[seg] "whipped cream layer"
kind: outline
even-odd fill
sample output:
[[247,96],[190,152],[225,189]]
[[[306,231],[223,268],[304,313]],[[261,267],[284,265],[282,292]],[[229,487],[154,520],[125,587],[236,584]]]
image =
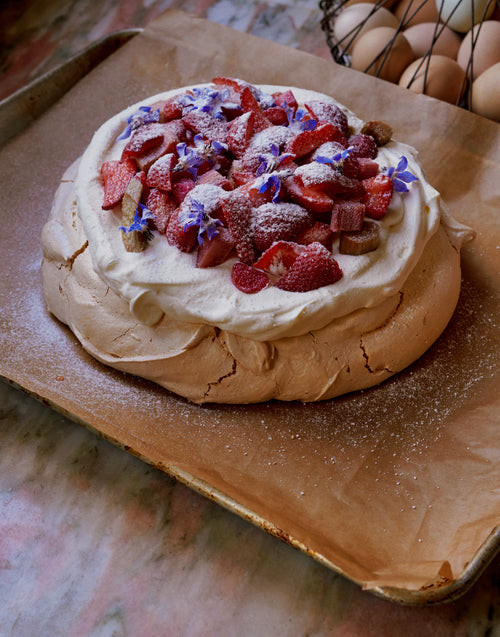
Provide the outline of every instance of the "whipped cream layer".
[[[121,224],[119,212],[102,210],[103,189],[101,184],[100,167],[104,161],[119,159],[127,140],[116,140],[127,126],[127,118],[141,106],[150,105],[186,91],[190,86],[150,97],[111,118],[96,132],[81,161],[75,187],[79,214],[88,240],[93,266],[97,274],[117,294],[128,303],[132,314],[145,325],[154,325],[165,315],[179,321],[215,326],[233,334],[261,341],[305,334],[362,308],[374,307],[398,292],[420,258],[427,243],[438,228],[442,214],[439,194],[426,180],[416,157],[416,150],[395,140],[379,148],[377,160],[381,167],[396,166],[403,155],[408,159],[408,169],[418,178],[404,194],[394,193],[389,209],[380,223],[380,244],[376,250],[359,256],[339,254],[336,242],[331,250],[343,272],[343,277],[336,283],[307,292],[288,292],[271,286],[255,294],[244,294],[231,283],[232,258],[218,267],[196,268],[196,255],[184,253],[169,244],[165,236],[156,233],[145,251],[138,253],[126,252],[119,228]],[[291,88],[299,104],[315,99],[335,103],[348,115],[350,127],[358,133],[364,123],[347,109],[328,96],[309,91]],[[286,87],[263,85],[258,88],[267,93],[286,90]]]

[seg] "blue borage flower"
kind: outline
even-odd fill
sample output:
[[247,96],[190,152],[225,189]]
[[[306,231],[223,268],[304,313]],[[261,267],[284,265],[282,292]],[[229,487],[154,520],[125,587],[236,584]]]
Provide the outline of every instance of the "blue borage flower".
[[203,242],[203,236],[205,233],[209,240],[215,237],[219,232],[216,226],[221,225],[221,221],[213,218],[205,212],[205,207],[203,203],[191,197],[190,202],[190,206],[183,206],[179,213],[179,223],[183,226],[184,233],[189,227],[198,226],[198,243],[200,246]]
[[344,162],[349,156],[352,150],[353,149],[349,147],[341,152],[337,153],[331,157],[318,155],[315,159],[316,162],[326,164],[330,164],[337,168],[341,168]]
[[145,236],[147,240],[152,240],[153,235],[147,221],[155,218],[154,213],[149,210],[145,205],[139,203],[135,212],[133,221],[129,227],[120,226],[119,229],[126,233],[137,231],[142,232]]
[[405,156],[401,156],[396,168],[390,167],[382,172],[392,179],[394,190],[399,193],[409,192],[407,185],[419,179],[407,169],[408,165],[408,161]]
[[211,168],[217,169],[220,168],[218,157],[229,148],[226,144],[216,141],[206,143],[201,135],[197,134],[193,139],[194,147],[188,147],[184,141],[176,145],[178,160],[174,170],[175,172],[185,170],[189,172],[196,181],[198,171],[203,163],[208,162]]
[[304,131],[314,130],[317,125],[317,120],[313,118],[306,118],[307,112],[304,108],[298,108],[295,113],[288,103],[285,102],[283,107],[287,116],[287,124],[284,124],[289,128]]
[[199,88],[195,87],[189,92],[179,97],[176,101],[183,106],[183,112],[185,113],[196,110],[210,114],[219,119],[225,118],[222,109],[223,104],[226,108],[230,108],[236,106],[228,101],[229,93],[229,88],[224,88],[220,90],[208,87]]
[[159,109],[152,110],[152,107],[148,106],[140,106],[138,110],[129,117],[127,119],[128,125],[126,128],[117,139],[120,140],[128,138],[131,134],[134,131],[142,125],[153,122],[158,122],[160,117],[160,113]]
[[281,163],[286,159],[293,156],[289,153],[284,153],[280,155],[279,148],[275,143],[270,144],[270,152],[264,155],[259,155],[260,164],[256,172],[257,177],[256,184],[259,194],[269,190],[272,194],[272,202],[277,203],[281,202],[280,195],[282,179],[289,174],[287,171],[277,171]]

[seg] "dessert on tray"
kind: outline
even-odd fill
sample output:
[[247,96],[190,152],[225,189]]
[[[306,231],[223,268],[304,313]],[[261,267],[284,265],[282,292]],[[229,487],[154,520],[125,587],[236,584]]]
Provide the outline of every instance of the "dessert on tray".
[[73,164],[63,178],[42,236],[44,290],[50,312],[69,326],[90,355],[113,367],[151,380],[195,402],[248,403],[272,399],[317,401],[376,385],[415,361],[439,337],[455,309],[460,289],[460,248],[474,234],[444,211],[438,192],[426,181],[414,149],[392,139],[391,126],[378,120],[365,123],[330,97],[303,89],[273,86],[255,86],[241,80],[217,77],[210,84],[181,88],[148,98],[111,118],[95,134],[82,157]]

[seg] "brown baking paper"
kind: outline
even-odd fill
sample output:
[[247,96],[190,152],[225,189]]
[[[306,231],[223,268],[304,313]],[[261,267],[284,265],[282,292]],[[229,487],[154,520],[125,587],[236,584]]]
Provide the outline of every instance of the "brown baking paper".
[[[392,599],[419,603],[450,597],[469,585],[496,550],[500,536],[500,427],[498,391],[498,359],[500,152],[500,127],[491,121],[304,53],[265,41],[180,12],[167,12],[87,76],[53,108],[2,150],[2,318],[0,330],[1,375],[117,444],[171,474],[362,585]],[[430,182],[439,189],[455,217],[476,229],[477,239],[463,250],[463,290],[457,310],[444,335],[416,364],[377,388],[318,404],[282,404],[274,402],[251,406],[196,406],[145,381],[106,368],[87,356],[71,333],[47,314],[40,287],[40,233],[64,169],[83,152],[94,130],[111,115],[146,96],[174,87],[207,81],[219,74],[242,77],[252,82],[298,86],[331,94],[364,119],[384,119],[392,124],[397,139],[415,145]]]

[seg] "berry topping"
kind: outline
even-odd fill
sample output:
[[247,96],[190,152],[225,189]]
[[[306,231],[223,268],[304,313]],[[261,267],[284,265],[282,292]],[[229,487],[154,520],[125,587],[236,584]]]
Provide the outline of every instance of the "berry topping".
[[251,231],[255,246],[259,252],[263,252],[268,248],[276,241],[293,239],[299,232],[312,225],[312,216],[306,209],[296,204],[290,203],[267,203],[257,208],[252,211],[251,226]]
[[402,195],[417,178],[408,169],[408,160],[403,155],[396,166],[381,169],[377,160],[378,146],[387,143],[393,134],[389,126],[375,120],[351,135],[347,115],[335,104],[317,99],[300,107],[292,89],[269,94],[243,80],[217,76],[210,86],[194,88],[154,104],[142,107],[128,119],[117,154],[120,158],[102,163],[103,209],[110,210],[121,204],[123,241],[128,252],[146,249],[153,231],[162,234],[173,248],[192,255],[193,268],[214,268],[235,257],[230,279],[239,291],[252,294],[272,285],[289,292],[306,292],[332,284],[342,278],[342,271],[332,253],[358,255],[377,249],[380,240],[378,222],[386,212],[395,191]]
[[248,294],[256,293],[266,288],[269,284],[269,280],[267,276],[264,272],[242,262],[238,261],[233,264],[231,275],[231,279],[236,288]]
[[384,216],[391,201],[393,193],[393,184],[391,178],[383,174],[363,180],[362,185],[364,190],[364,194],[362,201],[366,207],[366,215],[374,219],[379,220]]
[[321,244],[315,242],[305,247],[298,256],[285,274],[280,278],[276,284],[280,289],[292,292],[304,292],[313,290],[337,282],[342,276],[342,272],[338,264],[328,249]]
[[125,159],[124,161],[112,160],[103,163],[101,167],[101,177],[104,189],[104,195],[102,207],[105,210],[110,210],[120,203],[127,187],[130,181],[137,171],[137,167],[135,163],[132,159]]

